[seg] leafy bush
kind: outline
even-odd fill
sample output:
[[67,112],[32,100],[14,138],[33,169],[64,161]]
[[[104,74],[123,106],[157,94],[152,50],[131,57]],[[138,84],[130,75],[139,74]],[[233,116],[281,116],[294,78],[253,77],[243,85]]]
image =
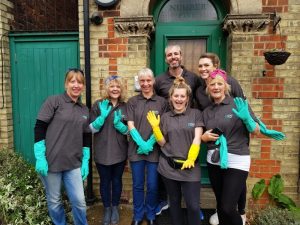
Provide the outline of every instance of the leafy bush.
[[281,209],[277,207],[269,207],[265,209],[256,213],[252,222],[251,221],[251,225],[295,225],[297,224],[294,219],[292,213],[286,209]]
[[45,193],[42,184],[33,167],[12,151],[4,150],[0,150],[0,175],[1,173],[0,182],[0,218],[4,219],[4,224],[11,224],[15,225],[19,224],[36,225],[44,225],[51,224],[51,221],[48,215]]

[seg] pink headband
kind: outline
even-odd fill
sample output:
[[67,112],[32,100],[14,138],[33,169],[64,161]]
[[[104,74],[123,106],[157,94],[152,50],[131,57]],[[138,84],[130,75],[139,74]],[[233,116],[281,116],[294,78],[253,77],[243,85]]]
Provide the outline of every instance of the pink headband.
[[210,77],[214,79],[218,75],[222,77],[223,77],[224,80],[227,81],[227,75],[225,71],[220,69],[217,69],[215,70],[210,73]]

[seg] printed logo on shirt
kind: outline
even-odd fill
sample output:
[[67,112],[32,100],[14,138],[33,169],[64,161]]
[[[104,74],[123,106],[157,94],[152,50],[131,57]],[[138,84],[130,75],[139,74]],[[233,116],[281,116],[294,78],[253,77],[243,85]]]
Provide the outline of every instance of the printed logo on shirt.
[[153,110],[153,111],[155,115],[159,115],[159,111],[157,111]]
[[195,127],[195,123],[188,123],[188,127]]
[[228,114],[223,117],[226,119],[232,119],[233,118],[233,114]]
[[85,119],[87,119],[87,116],[85,115],[81,116]]

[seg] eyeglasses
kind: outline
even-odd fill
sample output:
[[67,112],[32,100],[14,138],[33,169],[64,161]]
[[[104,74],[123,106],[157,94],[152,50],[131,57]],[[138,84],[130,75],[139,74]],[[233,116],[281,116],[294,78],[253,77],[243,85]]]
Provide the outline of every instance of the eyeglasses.
[[82,69],[78,68],[69,68],[67,72],[67,73],[72,71],[73,72],[77,73],[80,72],[84,77],[84,71]]
[[105,84],[106,85],[108,85],[110,81],[111,82],[113,80],[121,78],[120,76],[116,75],[113,75],[109,76],[107,79],[106,77]]

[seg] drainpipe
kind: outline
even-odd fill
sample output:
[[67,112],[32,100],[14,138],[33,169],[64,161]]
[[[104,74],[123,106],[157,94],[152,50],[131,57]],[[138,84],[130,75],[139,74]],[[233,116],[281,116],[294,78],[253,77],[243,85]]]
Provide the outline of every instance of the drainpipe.
[[[89,109],[91,108],[91,84],[90,63],[90,39],[89,18],[89,0],[84,0],[83,4],[84,22],[84,44],[85,64],[86,85],[86,104]],[[90,205],[94,203],[95,199],[93,192],[93,183],[92,158],[92,144],[91,146],[90,153],[89,170],[89,174],[87,180],[87,184],[86,201],[88,205]],[[90,143],[92,143],[92,140],[90,140]]]

